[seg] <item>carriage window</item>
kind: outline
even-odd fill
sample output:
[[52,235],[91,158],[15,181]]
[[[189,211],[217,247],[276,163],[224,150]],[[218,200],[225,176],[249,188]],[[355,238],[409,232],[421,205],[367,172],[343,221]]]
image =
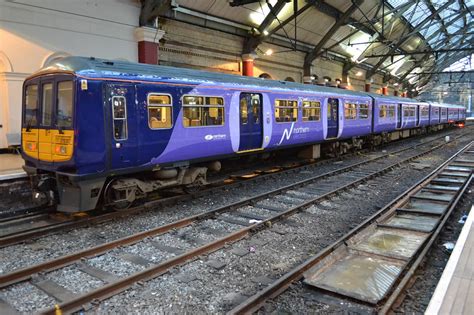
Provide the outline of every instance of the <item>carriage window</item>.
[[290,122],[295,121],[297,120],[298,112],[297,101],[295,100],[275,100],[275,118],[276,122]]
[[186,127],[215,126],[224,125],[224,99],[220,97],[187,96],[183,96],[183,125]]
[[344,106],[344,115],[345,119],[356,119],[357,117],[357,105],[355,104],[349,103],[345,103]]
[[52,116],[51,118],[53,103],[53,84],[51,83],[47,83],[42,85],[42,104],[41,125],[44,126],[51,126]]
[[24,123],[26,127],[33,126],[37,125],[37,117],[38,95],[38,86],[36,85],[30,85],[26,87],[25,102],[25,106]]
[[320,119],[321,103],[318,101],[303,101],[303,121],[319,121]]
[[57,126],[60,128],[71,128],[73,120],[73,85],[72,81],[64,81],[58,83],[57,116]]
[[388,117],[393,118],[395,117],[395,110],[396,112],[395,106],[391,105],[387,105]]
[[259,124],[260,122],[260,95],[256,94],[254,95],[253,95],[251,100],[252,104],[252,108],[253,120],[254,124]]
[[429,107],[427,106],[423,106],[420,108],[421,114],[421,116],[424,117],[428,117],[429,115]]
[[112,96],[113,117],[114,137],[117,140],[123,140],[127,139],[127,124],[126,101],[125,97],[121,96]]
[[167,95],[153,94],[148,94],[148,124],[150,129],[164,129],[172,127],[172,105],[171,96]]
[[369,108],[368,104],[360,104],[359,107],[359,118],[362,119],[367,119],[369,116]]
[[240,120],[241,124],[247,124],[248,122],[248,102],[246,97],[242,97],[240,101]]
[[385,105],[381,105],[379,108],[379,118],[386,118],[388,116],[387,113],[387,106]]

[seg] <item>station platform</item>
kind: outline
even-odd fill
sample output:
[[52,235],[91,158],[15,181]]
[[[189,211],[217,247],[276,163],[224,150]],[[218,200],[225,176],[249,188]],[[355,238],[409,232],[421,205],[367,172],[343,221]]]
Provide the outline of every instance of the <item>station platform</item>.
[[4,153],[6,154],[0,154],[0,181],[18,178],[26,177],[26,174],[22,168],[24,164],[23,160],[19,154],[10,154]]
[[474,309],[474,206],[473,206],[461,232],[439,282],[432,297],[425,314],[472,314]]

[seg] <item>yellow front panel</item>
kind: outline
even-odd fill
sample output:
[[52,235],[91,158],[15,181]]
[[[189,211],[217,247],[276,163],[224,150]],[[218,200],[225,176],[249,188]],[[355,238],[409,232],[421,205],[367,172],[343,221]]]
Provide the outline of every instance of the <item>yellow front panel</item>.
[[48,162],[62,162],[70,160],[73,154],[74,136],[74,130],[63,130],[62,134],[58,130],[36,129],[30,129],[28,132],[24,127],[22,130],[22,147],[25,154],[35,159]]
[[39,159],[43,161],[51,162],[53,161],[52,154],[52,145],[51,141],[52,137],[51,138],[52,131],[48,129],[39,129],[39,145],[38,143],[39,149]]
[[56,162],[61,162],[66,161],[72,158],[73,151],[74,137],[74,130],[63,130],[62,134],[57,130],[52,130],[52,148],[53,160]]
[[38,159],[38,129],[31,129],[27,131],[27,129],[23,127],[22,132],[22,148],[24,153],[29,156],[35,159]]

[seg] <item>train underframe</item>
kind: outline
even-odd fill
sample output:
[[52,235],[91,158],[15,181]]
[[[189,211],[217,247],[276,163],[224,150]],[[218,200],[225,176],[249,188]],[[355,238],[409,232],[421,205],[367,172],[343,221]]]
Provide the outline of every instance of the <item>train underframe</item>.
[[[42,172],[31,166],[24,166],[25,170],[30,177],[33,193],[33,199],[37,204],[48,205],[57,205],[57,210],[63,212],[78,212],[96,209],[99,205],[113,208],[118,210],[130,208],[137,200],[146,198],[150,193],[169,188],[182,188],[188,192],[196,191],[207,184],[207,176],[210,171],[217,172],[221,169],[220,161],[212,161],[204,164],[173,167],[138,173],[109,177],[95,177],[86,179],[62,173]],[[396,140],[443,129],[449,125],[438,125],[383,133],[361,137],[356,137],[345,140],[307,146],[302,147],[298,156],[304,158],[315,159],[320,157],[322,152],[324,156],[335,157],[364,148],[370,148]]]

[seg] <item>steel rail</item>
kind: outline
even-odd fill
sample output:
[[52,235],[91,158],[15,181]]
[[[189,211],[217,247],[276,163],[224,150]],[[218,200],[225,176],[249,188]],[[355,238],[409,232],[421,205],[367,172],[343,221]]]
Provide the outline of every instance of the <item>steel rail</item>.
[[[236,187],[245,181],[240,181],[227,184],[223,183],[215,183],[212,185],[218,185],[198,192],[185,195],[177,196],[146,202],[145,204],[128,209],[125,211],[113,212],[109,212],[95,216],[55,223],[45,226],[32,228],[27,230],[23,230],[17,233],[11,233],[0,237],[0,248],[23,242],[26,240],[58,232],[86,226],[92,224],[96,224],[105,222],[130,215],[140,213],[155,208],[173,204],[209,194],[224,187],[229,188]],[[325,160],[307,163],[296,167],[285,168],[281,171],[269,174],[264,174],[254,178],[245,180],[246,183],[264,179],[274,176],[297,171],[306,167],[311,166],[323,165],[335,160],[334,158]],[[411,149],[416,146],[423,145],[436,141],[445,137],[447,135],[443,135],[433,139],[388,153],[378,158],[382,158],[393,154],[397,154]],[[354,154],[349,154],[342,156],[345,158],[350,158]],[[413,137],[403,139],[406,140],[413,140]],[[370,159],[368,160],[359,164],[373,161]],[[457,132],[459,130],[454,130],[450,135]],[[327,176],[338,173],[332,173],[325,176]]]
[[[396,197],[384,207],[363,222],[341,237],[333,243],[324,249],[317,255],[307,260],[287,273],[272,284],[260,291],[229,311],[227,314],[247,314],[255,312],[259,309],[270,299],[277,297],[294,283],[302,278],[304,273],[327,257],[347,240],[363,229],[375,223],[385,215],[392,209],[396,208],[405,203],[409,197],[423,188],[424,184],[435,178],[445,167],[474,143],[474,141],[469,143],[425,177],[412,186],[407,190]],[[408,280],[404,279],[400,285],[404,287]],[[393,298],[392,304],[395,301],[396,297]],[[467,186],[466,183],[462,192]],[[444,223],[447,218],[445,215]],[[463,194],[459,194],[459,198]]]
[[[54,314],[58,309],[64,312],[72,312],[80,310],[84,305],[93,301],[96,302],[107,298],[125,290],[136,283],[149,280],[157,277],[168,271],[172,268],[183,264],[192,259],[204,254],[210,253],[223,247],[227,244],[237,241],[254,232],[268,228],[276,221],[289,216],[313,204],[317,201],[327,198],[344,190],[379,175],[383,174],[400,165],[427,154],[444,146],[446,142],[435,146],[423,152],[418,153],[402,160],[391,164],[383,169],[373,172],[363,177],[350,182],[325,194],[311,199],[284,211],[272,217],[244,228],[212,242],[197,248],[191,250],[181,255],[133,274],[129,276],[84,294],[73,299],[62,303],[51,309],[45,310],[44,313],[49,314]],[[76,260],[84,255],[76,255]],[[190,222],[183,222],[183,226],[188,224]],[[0,278],[0,284],[5,282]]]

